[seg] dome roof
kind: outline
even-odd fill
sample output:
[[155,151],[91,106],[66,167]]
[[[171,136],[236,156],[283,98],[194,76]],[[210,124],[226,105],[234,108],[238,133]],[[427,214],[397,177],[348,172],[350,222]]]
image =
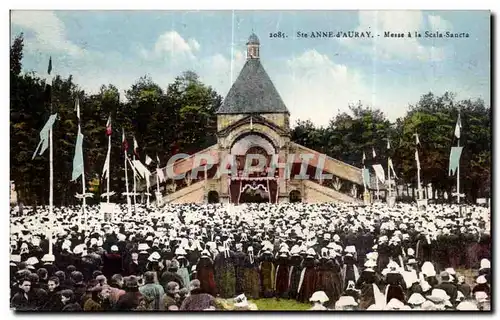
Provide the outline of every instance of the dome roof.
[[260,44],[260,42],[257,36],[253,33],[249,37],[247,45],[248,44]]

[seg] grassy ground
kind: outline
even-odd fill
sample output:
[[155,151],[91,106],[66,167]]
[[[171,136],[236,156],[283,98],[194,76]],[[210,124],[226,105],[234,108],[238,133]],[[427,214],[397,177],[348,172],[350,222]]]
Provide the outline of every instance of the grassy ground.
[[[293,311],[307,310],[312,307],[312,304],[302,303],[298,302],[294,300],[282,299],[270,298],[268,299],[263,299],[249,300],[249,302],[256,304],[259,310],[270,311],[282,311],[286,310]],[[465,276],[466,283],[473,287],[475,284],[475,278],[477,271],[472,270],[468,269],[456,269],[456,272],[460,274]]]
[[294,300],[282,299],[268,298],[270,299],[265,299],[249,300],[249,302],[255,303],[259,310],[271,311],[278,310],[307,310],[312,307],[312,305],[298,302]]

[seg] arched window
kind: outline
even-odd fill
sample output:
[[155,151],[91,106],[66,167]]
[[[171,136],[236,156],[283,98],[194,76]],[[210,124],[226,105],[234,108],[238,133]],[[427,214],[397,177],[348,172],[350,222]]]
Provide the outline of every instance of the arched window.
[[290,192],[289,197],[289,202],[291,203],[302,202],[301,195],[300,191],[296,190],[294,190]]

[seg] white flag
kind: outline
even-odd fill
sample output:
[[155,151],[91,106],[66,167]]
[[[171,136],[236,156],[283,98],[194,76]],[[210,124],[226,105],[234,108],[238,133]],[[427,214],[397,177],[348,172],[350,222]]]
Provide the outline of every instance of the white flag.
[[80,106],[78,97],[77,96],[75,103],[75,110],[77,114],[78,119],[80,119]]
[[377,177],[382,183],[385,183],[385,173],[383,168],[382,165],[378,164],[373,165],[371,166],[373,167]]
[[390,140],[391,139],[387,138],[387,149],[390,149]]
[[150,174],[149,170],[138,160],[133,160],[132,162],[135,169],[139,175],[143,178],[148,179]]
[[391,170],[395,178],[397,179],[397,175],[396,174],[393,166],[392,159],[389,158],[388,165],[389,163],[389,169],[387,170]]
[[160,163],[160,160],[158,155],[158,153],[156,157],[157,159],[157,164],[159,167]]
[[374,148],[372,147],[373,158],[377,157],[376,156],[376,154]]
[[104,166],[102,175],[103,175],[104,178],[109,179],[109,174],[108,169],[110,158],[110,154],[108,151]]
[[147,165],[149,165],[152,161],[152,159],[147,155],[146,154],[145,163]]
[[157,175],[159,179],[160,182],[164,182],[165,181],[165,177],[162,169],[158,168],[157,169]]
[[461,122],[460,113],[459,113],[455,129],[455,136],[458,138],[460,138],[461,132],[461,126],[462,128]]
[[365,151],[364,153],[363,151],[362,163],[364,164],[366,159]]
[[419,145],[420,143],[419,137],[418,133],[415,133],[414,135],[416,139],[416,144]]
[[417,170],[418,170],[422,169],[420,167],[420,163],[419,159],[418,150],[416,150],[415,153],[415,159],[417,163]]

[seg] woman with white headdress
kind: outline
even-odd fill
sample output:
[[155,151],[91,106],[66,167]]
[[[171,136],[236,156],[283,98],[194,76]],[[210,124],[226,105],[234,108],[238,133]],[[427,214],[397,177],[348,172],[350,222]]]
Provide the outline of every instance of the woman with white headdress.
[[288,249],[284,243],[279,251],[279,254],[276,260],[275,292],[278,298],[288,298],[289,284],[289,271],[290,265],[289,267]]
[[406,285],[403,277],[400,272],[400,268],[396,262],[392,261],[388,264],[387,269],[386,277],[385,281],[387,285],[385,291],[385,298],[386,296],[385,302],[387,303],[394,298],[402,302],[406,301],[405,300],[405,295]]
[[290,253],[291,257],[289,263],[290,267],[289,276],[289,299],[297,299],[298,288],[300,280],[302,268],[302,258],[300,255],[300,250],[298,245],[295,245],[291,248]]
[[306,257],[303,262],[303,267],[298,288],[298,295],[297,300],[300,302],[306,302],[309,298],[316,290],[316,280],[317,276],[316,267],[316,253],[313,248],[309,248],[306,252]]
[[179,267],[177,271],[177,273],[183,280],[184,286],[187,287],[187,286],[190,282],[189,269],[189,263],[186,257],[187,253],[182,247],[178,247],[175,251],[176,259],[179,263]]
[[233,298],[235,295],[235,291],[236,285],[235,266],[233,257],[234,255],[225,241],[218,249],[219,253],[215,256],[214,262],[215,280],[217,287],[217,291],[221,298]]
[[243,276],[244,277],[243,284],[244,295],[252,299],[260,299],[260,281],[259,266],[259,262],[258,258],[254,254],[254,249],[252,245],[247,248],[247,254],[244,263]]
[[272,254],[273,249],[271,244],[265,245],[262,251],[260,258],[260,277],[262,286],[263,298],[270,298],[274,296],[275,283],[276,269],[274,258]]
[[360,290],[360,296],[359,309],[363,310],[367,309],[371,304],[376,304],[377,300],[380,295],[380,288],[379,290],[380,278],[376,273],[374,269],[376,266],[376,262],[369,259],[364,263],[365,269],[361,273],[360,277],[356,283],[355,287]]
[[201,292],[209,294],[216,297],[216,286],[214,272],[214,265],[209,251],[205,249],[201,252],[201,256],[199,260],[196,265],[196,274],[197,278],[200,282],[200,286]]
[[340,296],[342,292],[342,288],[340,276],[340,268],[332,258],[329,253],[327,248],[321,248],[321,257],[317,268],[316,290],[324,292],[328,297],[330,301],[326,301],[327,307],[333,308],[335,302]]

